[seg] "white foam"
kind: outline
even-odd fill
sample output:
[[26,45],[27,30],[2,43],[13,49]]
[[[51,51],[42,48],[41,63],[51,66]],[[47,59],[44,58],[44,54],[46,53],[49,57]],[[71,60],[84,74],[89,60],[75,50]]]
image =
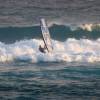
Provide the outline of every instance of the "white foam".
[[96,28],[98,28],[96,27],[100,28],[100,24],[83,24],[78,27],[82,28],[84,30],[91,31]]
[[8,45],[1,42],[0,43],[0,62],[9,62],[13,61],[12,62],[16,60],[21,61],[27,61],[25,62],[29,61],[33,63],[40,62],[40,61],[45,62],[58,62],[62,61],[69,62],[100,62],[100,39],[94,40],[83,39],[77,40],[73,38],[71,38],[67,39],[65,42],[55,41],[57,40],[52,40],[53,44],[54,50],[52,54],[48,53],[45,54],[40,52],[38,48],[41,43],[42,46],[43,42],[44,41],[37,39],[25,40],[19,41],[13,44],[10,44]]

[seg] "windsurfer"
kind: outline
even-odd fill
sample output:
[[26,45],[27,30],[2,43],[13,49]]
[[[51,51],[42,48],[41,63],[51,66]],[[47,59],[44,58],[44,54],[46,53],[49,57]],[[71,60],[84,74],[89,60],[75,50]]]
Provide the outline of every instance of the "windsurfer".
[[43,53],[52,52],[53,51],[51,39],[49,31],[46,23],[44,18],[43,17],[40,21],[41,30],[42,34],[42,38],[44,43],[44,46],[39,45],[41,46],[39,46],[39,50]]
[[39,50],[43,53],[46,53],[46,50],[45,45],[43,48],[40,44],[39,46]]

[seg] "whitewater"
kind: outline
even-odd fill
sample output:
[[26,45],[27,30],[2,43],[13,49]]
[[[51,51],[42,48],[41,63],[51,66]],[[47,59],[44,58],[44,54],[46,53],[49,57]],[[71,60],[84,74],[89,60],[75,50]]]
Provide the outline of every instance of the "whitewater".
[[53,47],[54,49],[52,53],[41,53],[39,50],[39,44],[44,45],[43,42],[43,40],[39,39],[30,39],[18,41],[12,44],[7,44],[0,42],[0,62],[3,63],[18,61],[35,63],[42,62],[89,62],[93,63],[96,62],[100,62],[100,38],[96,40],[82,39],[78,40],[74,38],[68,38],[67,40],[63,42],[55,40],[52,40]]

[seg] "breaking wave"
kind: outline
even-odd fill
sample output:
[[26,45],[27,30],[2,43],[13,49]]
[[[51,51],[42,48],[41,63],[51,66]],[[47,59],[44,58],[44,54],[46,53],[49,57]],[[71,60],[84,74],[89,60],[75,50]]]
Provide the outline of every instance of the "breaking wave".
[[36,63],[39,62],[63,62],[61,61],[68,62],[100,62],[100,24],[91,24],[73,25],[66,25],[50,23],[49,26],[49,28],[52,39],[54,49],[52,54],[48,53],[45,54],[40,52],[38,49],[39,45],[42,44],[43,46],[43,42],[41,38],[41,31],[40,26],[26,27],[1,27],[0,30],[0,62],[11,62],[20,61]]
[[[63,42],[67,40],[65,39],[71,38],[82,39],[80,38],[91,39],[95,39],[95,40],[99,38],[100,38],[100,24],[89,24],[77,25],[79,26],[75,25],[70,25],[72,26],[64,25],[60,25],[59,23],[59,25],[51,23],[53,24],[49,25],[49,29],[51,34],[52,39],[60,41],[64,41]],[[1,27],[0,30],[0,41],[6,43],[13,43],[20,40],[26,39],[30,39],[35,38],[33,39],[38,39],[42,37],[41,35],[41,31],[40,26],[33,26],[29,27]]]
[[68,62],[92,62],[90,63],[96,62],[100,62],[100,38],[96,40],[82,39],[78,40],[74,38],[68,38],[66,41],[62,42],[56,40],[52,40],[54,49],[53,53],[45,53],[47,54],[41,53],[38,49],[38,47],[40,44],[43,45],[43,41],[38,39],[33,39],[23,40],[16,42],[12,44],[5,44],[1,42],[0,43],[0,62],[8,62],[21,61],[34,63],[41,62],[63,62],[61,61]]

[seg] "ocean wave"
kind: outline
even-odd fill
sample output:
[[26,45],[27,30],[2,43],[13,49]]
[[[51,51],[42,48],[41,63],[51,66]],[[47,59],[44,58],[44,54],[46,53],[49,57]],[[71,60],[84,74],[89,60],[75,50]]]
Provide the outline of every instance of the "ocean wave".
[[71,31],[79,30],[80,29],[88,31],[99,30],[100,32],[100,24],[98,23],[90,23],[76,24],[68,24],[60,22],[49,22],[49,25],[47,26],[52,27],[53,25],[57,25],[60,26],[60,25],[68,27],[72,30]]
[[93,63],[96,62],[100,62],[100,38],[96,40],[82,39],[78,40],[73,38],[70,38],[63,42],[52,40],[53,46],[54,48],[53,53],[45,53],[45,54],[40,52],[38,48],[40,44],[43,45],[43,41],[38,39],[22,40],[12,44],[5,44],[1,42],[0,43],[0,62],[12,62],[16,61],[36,63],[41,62],[89,62]]
[[[100,38],[100,24],[90,24],[74,25],[60,25],[60,24],[58,25],[53,23],[52,22],[49,26],[50,33],[52,38],[55,40],[55,39],[60,41],[64,41],[69,38],[74,38],[79,39],[83,38],[90,39],[95,39],[95,40],[99,38]],[[5,43],[13,43],[20,40],[26,39],[30,39],[34,38],[34,39],[38,38],[38,39],[42,37],[41,35],[41,31],[40,26],[33,26],[29,27],[4,27],[0,28],[0,41],[4,42]]]

